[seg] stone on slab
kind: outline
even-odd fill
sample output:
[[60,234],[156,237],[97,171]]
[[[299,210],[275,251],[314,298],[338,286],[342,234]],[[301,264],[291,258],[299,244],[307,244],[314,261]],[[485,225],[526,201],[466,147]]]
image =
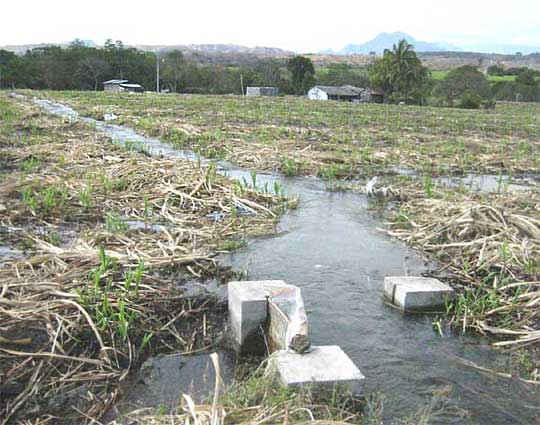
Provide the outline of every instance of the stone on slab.
[[384,281],[384,294],[393,304],[406,311],[430,311],[439,310],[444,307],[446,301],[454,299],[455,295],[455,291],[448,285],[434,278],[408,276],[394,277],[386,277]]
[[339,346],[312,346],[310,351],[301,354],[291,351],[280,350],[275,352],[270,358],[270,364],[282,385],[288,387],[299,387],[308,388],[315,392],[330,390],[338,387],[342,390],[357,394],[361,392],[361,385],[365,378],[358,368]]

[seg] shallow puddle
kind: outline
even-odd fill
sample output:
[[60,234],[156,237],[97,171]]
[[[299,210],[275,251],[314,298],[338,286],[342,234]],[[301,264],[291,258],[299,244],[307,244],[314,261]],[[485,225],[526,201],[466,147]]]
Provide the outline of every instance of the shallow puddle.
[[[154,408],[161,409],[165,412],[170,412],[180,404],[183,394],[189,394],[196,403],[207,404],[211,398],[215,385],[215,370],[209,354],[202,354],[190,356],[177,354],[151,358],[144,363],[136,376],[124,385],[123,396],[120,402],[109,411],[103,420],[107,422],[116,419],[121,419],[123,414],[145,408]],[[230,380],[235,361],[234,356],[226,352],[219,352],[220,377],[226,385]]]
[[474,192],[482,193],[528,191],[538,186],[538,183],[533,177],[523,176],[512,177],[507,175],[473,174],[468,174],[464,176],[454,177],[443,177],[434,179],[435,182],[452,188],[464,188]]
[[127,218],[123,220],[123,221],[129,230],[142,230],[148,232],[159,233],[164,231],[167,227],[157,224],[148,223],[141,221],[135,220],[131,220]]

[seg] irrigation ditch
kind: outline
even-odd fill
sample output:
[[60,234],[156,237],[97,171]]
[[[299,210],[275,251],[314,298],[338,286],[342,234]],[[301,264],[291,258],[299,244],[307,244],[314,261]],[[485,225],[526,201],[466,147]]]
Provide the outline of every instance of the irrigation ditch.
[[[366,393],[381,392],[385,399],[385,409],[380,418],[388,419],[410,415],[436,398],[438,402],[430,405],[431,423],[480,423],[484,424],[534,423],[538,415],[538,390],[524,380],[494,372],[505,369],[512,363],[512,355],[492,349],[490,339],[476,335],[453,332],[444,317],[404,314],[383,303],[381,297],[383,276],[406,274],[434,274],[451,281],[456,275],[465,280],[472,277],[461,272],[460,258],[450,247],[436,246],[437,232],[429,233],[429,215],[449,221],[455,216],[432,212],[437,208],[447,208],[448,204],[414,196],[417,184],[401,194],[413,200],[412,207],[425,210],[425,220],[409,225],[416,216],[402,209],[388,229],[392,235],[414,246],[416,240],[432,236],[432,250],[448,249],[450,259],[442,269],[402,243],[390,238],[378,229],[387,218],[378,201],[353,191],[328,191],[328,182],[316,178],[302,177],[287,178],[273,173],[254,173],[225,162],[219,162],[217,172],[246,185],[298,196],[301,200],[298,207],[287,212],[279,222],[277,236],[249,239],[247,246],[219,256],[219,266],[244,271],[244,276],[254,280],[281,279],[301,287],[310,316],[311,336],[314,343],[334,343],[341,346],[366,375]],[[157,139],[141,136],[129,128],[79,116],[73,109],[52,101],[35,99],[36,103],[50,113],[95,126],[98,131],[112,138],[115,143],[132,146],[166,162],[167,158],[174,157],[210,164],[191,152],[175,149]],[[483,211],[470,208],[475,202],[455,198],[455,204],[464,227],[471,223],[465,219]],[[140,409],[174,402],[144,395],[145,385],[139,385],[140,399],[133,401]],[[509,241],[505,233],[493,250],[500,250],[500,245],[507,244],[509,256],[520,254],[512,249],[520,240]],[[218,331],[223,325],[222,319],[209,313],[215,333],[204,337],[219,339]],[[488,187],[512,184],[500,176],[484,177]],[[78,391],[75,384],[84,380],[84,372],[75,365],[68,375],[80,377],[72,381],[72,391]],[[199,305],[184,307],[178,311],[196,314],[206,311],[203,296]],[[502,220],[509,226],[527,227],[528,223],[516,212],[514,221]],[[257,200],[237,204],[237,211],[248,215]],[[107,262],[106,253],[99,266],[86,259],[85,274]],[[467,230],[462,227],[457,233],[454,248],[458,249]],[[162,376],[178,368],[178,362],[163,366]],[[143,207],[133,227],[145,226]],[[476,252],[489,253],[490,246],[482,240]],[[139,265],[127,254],[126,261],[135,273]],[[512,203],[533,196],[525,193],[512,198]],[[220,212],[215,204],[211,216],[219,222]],[[482,221],[487,227],[493,221],[489,211]],[[144,289],[150,293],[158,289],[147,283]],[[515,334],[516,338],[531,338],[531,333]],[[518,275],[509,262],[502,266]],[[528,312],[516,311],[524,321]],[[211,260],[200,253],[201,262]],[[464,184],[454,178],[449,184]],[[157,181],[156,176],[148,175],[146,179]],[[173,337],[185,339],[184,332]],[[485,334],[493,327],[486,323]],[[23,397],[32,397],[32,388]],[[69,252],[61,260],[69,262]],[[39,299],[39,291],[29,298]],[[60,302],[69,303],[67,295]],[[204,275],[199,268],[194,274]],[[111,404],[102,400],[100,406]],[[191,193],[195,188],[181,191]],[[529,188],[527,181],[521,187]],[[414,217],[407,221],[403,217]]]

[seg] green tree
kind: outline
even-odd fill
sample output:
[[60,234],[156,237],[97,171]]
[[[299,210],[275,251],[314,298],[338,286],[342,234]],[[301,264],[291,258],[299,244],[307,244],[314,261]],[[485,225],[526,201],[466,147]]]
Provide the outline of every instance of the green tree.
[[17,59],[16,55],[12,52],[0,49],[0,88],[4,87],[8,87],[14,83],[13,78],[14,77],[12,63]]
[[478,99],[486,100],[491,98],[491,89],[489,83],[484,74],[475,67],[471,65],[467,65],[452,70],[447,74],[443,80],[439,82],[435,88],[434,92],[436,96],[445,98],[448,106],[455,106],[455,101],[467,96],[467,103],[469,104],[468,100],[472,97]]
[[502,76],[506,75],[506,71],[504,67],[500,65],[490,65],[487,70],[487,74],[491,76]]
[[164,70],[163,76],[165,81],[170,85],[172,91],[177,92],[182,82],[184,75],[186,67],[186,62],[183,55],[182,51],[178,50],[172,50],[165,55]]
[[315,85],[315,69],[311,59],[306,57],[297,55],[287,61],[287,68],[291,74],[291,84],[294,94],[300,95],[304,94]]
[[318,69],[317,74],[317,82],[322,85],[335,86],[348,85],[352,85],[360,87],[367,87],[369,84],[369,78],[365,70],[365,69],[354,68],[350,65],[336,63],[338,64],[331,64],[325,69]]
[[538,82],[536,78],[538,73],[533,70],[528,68],[525,68],[519,72],[516,77],[516,82],[519,84],[533,86],[537,86]]
[[84,80],[89,80],[89,84],[92,86],[95,91],[100,87],[100,83],[105,80],[105,76],[111,73],[111,67],[109,63],[103,59],[96,56],[90,56],[83,59],[79,62],[79,74],[81,77],[81,88],[83,88],[82,84]]
[[272,86],[279,87],[282,83],[282,79],[281,70],[282,64],[274,59],[263,59],[256,65],[254,69],[258,76],[258,84],[265,86]]
[[428,72],[417,56],[413,45],[409,44],[406,40],[401,40],[398,44],[394,44],[392,50],[386,49],[384,52],[383,57],[375,61],[369,68],[370,79],[373,86],[380,87],[385,92],[385,96],[394,101],[403,101],[417,103],[421,102],[425,94]]

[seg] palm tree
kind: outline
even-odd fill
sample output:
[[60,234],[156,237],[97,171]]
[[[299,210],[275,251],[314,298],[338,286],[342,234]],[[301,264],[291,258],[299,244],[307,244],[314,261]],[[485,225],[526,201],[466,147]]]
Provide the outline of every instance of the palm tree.
[[426,71],[417,56],[413,46],[404,39],[395,44],[391,50],[387,49],[384,51],[383,58],[387,65],[389,71],[387,75],[387,84],[391,87],[393,92],[401,98],[408,99],[412,90],[426,77]]

